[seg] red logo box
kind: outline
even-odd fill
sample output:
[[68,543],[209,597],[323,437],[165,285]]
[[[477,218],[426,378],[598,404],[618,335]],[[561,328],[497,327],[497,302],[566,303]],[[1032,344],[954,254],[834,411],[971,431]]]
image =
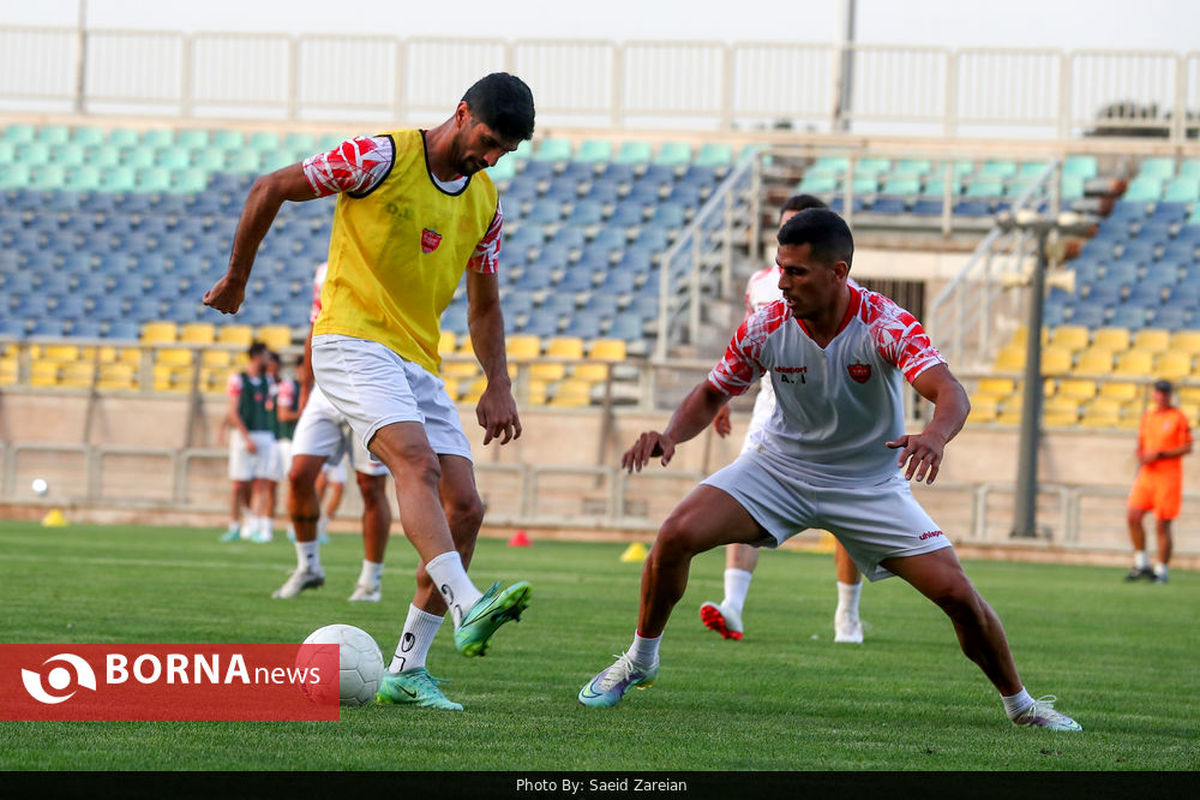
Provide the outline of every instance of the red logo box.
[[0,644],[0,720],[339,720],[339,647],[329,644]]

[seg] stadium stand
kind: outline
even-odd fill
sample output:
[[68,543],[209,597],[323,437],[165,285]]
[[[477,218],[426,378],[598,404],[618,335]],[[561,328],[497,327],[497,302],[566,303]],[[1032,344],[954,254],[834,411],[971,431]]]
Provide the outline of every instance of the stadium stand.
[[[134,340],[153,349],[150,370],[119,355],[130,348],[85,349],[32,354],[27,373],[33,386],[131,389],[150,376],[157,391],[189,391],[198,357],[200,389],[218,392],[239,361],[234,351],[257,337],[278,348],[299,340],[306,326],[312,269],[325,258],[333,201],[286,204],[261,248],[244,309],[232,319],[202,306],[200,295],[222,272],[243,200],[254,177],[338,144],[342,136],[224,130],[117,129],[11,124],[0,135],[0,286],[5,301],[0,336],[18,340],[37,337]],[[576,151],[569,140],[548,138],[525,145],[491,171],[501,192],[506,219],[505,259],[500,281],[509,336],[522,337],[521,360],[550,359],[535,369],[531,395],[567,407],[589,402],[615,354],[646,354],[646,336],[658,311],[658,264],[662,255],[735,162],[731,147],[709,144],[694,151],[685,143],[583,141]],[[442,323],[458,348],[447,345],[447,374],[466,402],[482,391],[467,339],[465,292],[460,288]],[[7,344],[0,360],[0,383],[18,380],[15,350]],[[597,353],[598,363],[586,364],[587,353]]]

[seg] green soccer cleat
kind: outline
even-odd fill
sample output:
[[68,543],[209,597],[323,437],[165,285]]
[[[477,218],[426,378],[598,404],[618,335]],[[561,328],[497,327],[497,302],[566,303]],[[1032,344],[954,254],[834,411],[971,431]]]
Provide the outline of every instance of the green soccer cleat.
[[420,667],[398,673],[385,673],[381,680],[377,695],[377,701],[381,704],[407,705],[461,711],[464,706],[448,699],[442,691],[440,685],[449,682],[431,675],[426,668]]
[[1058,699],[1053,695],[1047,695],[1037,699],[1026,709],[1012,719],[1013,723],[1020,726],[1033,726],[1058,731],[1083,731],[1082,726],[1071,718],[1054,709],[1054,704]]
[[497,580],[463,616],[454,633],[455,646],[465,657],[485,656],[491,637],[500,626],[510,620],[519,620],[521,613],[528,605],[532,589],[528,582],[520,581],[501,591],[501,583]]
[[628,691],[633,688],[644,689],[650,688],[656,679],[659,671],[658,663],[647,669],[636,666],[626,654],[620,654],[613,665],[598,674],[579,692],[578,699],[581,704],[591,707],[611,707],[620,702]]
[[240,526],[231,526],[219,537],[219,541],[223,543],[235,542],[240,540]]

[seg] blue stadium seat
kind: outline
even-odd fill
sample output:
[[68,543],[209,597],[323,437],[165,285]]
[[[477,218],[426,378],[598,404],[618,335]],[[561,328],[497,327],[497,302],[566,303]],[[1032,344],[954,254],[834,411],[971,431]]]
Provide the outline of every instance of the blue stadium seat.
[[1154,327],[1167,329],[1172,331],[1187,328],[1192,320],[1190,308],[1183,306],[1165,306],[1155,310],[1152,323]]

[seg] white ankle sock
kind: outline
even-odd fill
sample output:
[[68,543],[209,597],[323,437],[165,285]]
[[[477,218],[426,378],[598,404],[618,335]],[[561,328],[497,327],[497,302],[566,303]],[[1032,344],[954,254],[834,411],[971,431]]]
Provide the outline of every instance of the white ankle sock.
[[432,615],[410,604],[409,612],[400,638],[388,669],[392,674],[425,666],[429,649],[445,617]]
[[1134,552],[1134,565],[1136,569],[1145,569],[1149,567],[1149,562],[1147,554],[1145,550],[1142,550]]
[[1014,695],[1010,696],[1002,696],[1002,700],[1004,704],[1005,710],[1010,719],[1014,718],[1035,702],[1023,686],[1021,691]]
[[319,542],[315,540],[307,542],[297,541],[295,545],[298,561],[298,567],[303,568],[307,568],[310,572],[319,573],[323,573],[323,569],[320,561],[319,550]]
[[859,600],[863,583],[847,584],[837,580],[838,602],[835,615],[839,617],[844,617],[852,621],[858,619]]
[[370,587],[378,586],[381,582],[382,571],[384,566],[382,562],[374,562],[364,559],[362,563],[362,567],[358,583]]
[[654,638],[644,638],[635,632],[633,643],[627,652],[628,657],[635,665],[648,668],[658,663],[658,653],[662,635]]
[[470,580],[462,563],[460,555],[457,551],[447,551],[430,560],[426,565],[426,569],[449,608],[451,617],[456,629],[462,617],[482,595]]
[[1155,576],[1166,578],[1168,574],[1168,569],[1167,565],[1159,563],[1154,569]]
[[740,615],[742,613],[752,579],[753,573],[744,569],[731,568],[724,571],[724,578],[725,596],[721,605],[732,609]]

